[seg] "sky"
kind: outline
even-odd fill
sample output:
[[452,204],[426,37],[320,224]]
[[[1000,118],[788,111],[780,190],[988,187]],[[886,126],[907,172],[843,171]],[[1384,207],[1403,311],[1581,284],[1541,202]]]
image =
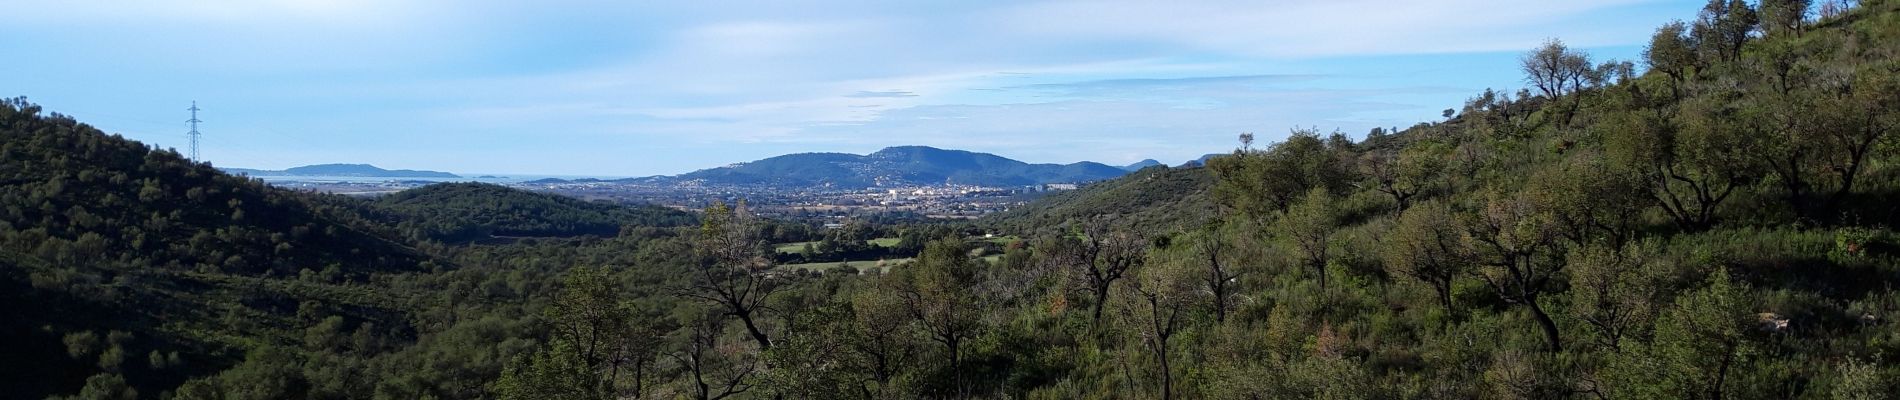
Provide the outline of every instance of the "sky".
[[1402,127],[1433,120],[1486,88],[1522,88],[1518,57],[1551,38],[1588,51],[1595,60],[1635,60],[1656,26],[1694,16],[1700,2],[1677,0],[1523,0],[983,1],[701,1],[278,0],[4,1],[0,21],[0,96],[19,96],[112,133],[165,148],[187,148],[188,106],[200,105],[201,157],[219,166],[276,169],[317,163],[366,163],[391,168],[477,173],[595,176],[667,175],[796,152],[869,153],[888,146],[919,145],[987,152],[1038,164],[1094,161],[1117,165],[1153,158],[1171,164],[1235,148],[1239,132],[1273,142],[1297,126],[1360,136],[1373,127]]

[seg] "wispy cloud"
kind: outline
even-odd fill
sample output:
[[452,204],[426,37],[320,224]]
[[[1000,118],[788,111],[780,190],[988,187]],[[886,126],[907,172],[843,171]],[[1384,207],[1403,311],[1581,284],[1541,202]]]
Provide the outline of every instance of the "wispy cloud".
[[1560,2],[1320,0],[1151,2],[1138,0],[914,3],[892,2],[621,2],[581,0],[531,4],[444,1],[184,0],[139,1],[74,0],[10,5],[0,16],[0,36],[0,52],[31,63],[0,63],[0,86],[71,111],[142,140],[173,146],[183,137],[152,121],[176,121],[179,104],[200,99],[216,112],[205,117],[223,148],[208,150],[214,161],[260,167],[333,161],[339,154],[387,166],[475,171],[640,175],[673,173],[792,151],[870,151],[886,145],[923,144],[983,150],[1045,162],[1168,160],[1221,150],[1238,131],[1277,132],[1295,124],[1357,128],[1411,124],[1486,86],[1516,85],[1509,54],[1556,36],[1585,47],[1638,45],[1657,24],[1694,13],[1689,0],[1581,0]]
[[859,91],[855,93],[847,95],[844,97],[861,98],[890,98],[917,97],[918,95],[913,92],[897,90],[890,90],[888,91]]

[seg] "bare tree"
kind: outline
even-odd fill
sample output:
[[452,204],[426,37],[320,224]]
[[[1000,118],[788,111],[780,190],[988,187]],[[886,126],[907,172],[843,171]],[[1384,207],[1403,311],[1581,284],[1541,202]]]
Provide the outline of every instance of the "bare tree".
[[676,349],[668,354],[691,378],[695,396],[700,400],[718,400],[746,392],[752,388],[751,379],[760,366],[758,360],[748,352],[719,340],[725,328],[728,314],[717,311],[701,313],[690,321],[687,329],[681,331]]
[[1188,322],[1190,307],[1200,301],[1194,272],[1187,265],[1196,262],[1191,252],[1176,252],[1163,262],[1146,265],[1133,271],[1129,284],[1134,296],[1126,296],[1121,315],[1128,322],[1160,368],[1162,399],[1172,399],[1174,382],[1171,353],[1172,340]]
[[681,296],[699,300],[720,307],[726,315],[739,318],[762,351],[770,348],[772,342],[757,322],[760,313],[766,308],[763,303],[778,286],[766,272],[771,266],[771,260],[760,254],[761,243],[757,218],[749,213],[741,202],[735,208],[718,203],[705,210],[696,248],[700,255],[700,259],[694,270],[690,288],[681,292]]
[[1397,227],[1387,238],[1384,258],[1387,269],[1395,275],[1411,277],[1432,287],[1442,305],[1448,314],[1455,313],[1455,307],[1451,296],[1454,280],[1465,271],[1473,261],[1470,249],[1462,239],[1462,227],[1452,214],[1449,207],[1439,202],[1426,202],[1418,207],[1416,211],[1402,215]]
[[1553,319],[1538,302],[1552,279],[1562,273],[1564,263],[1551,261],[1556,250],[1558,234],[1545,221],[1535,201],[1523,194],[1497,194],[1493,193],[1484,210],[1466,224],[1468,238],[1476,243],[1475,248],[1485,268],[1479,269],[1476,275],[1490,286],[1504,302],[1528,308],[1546,336],[1549,351],[1562,352],[1560,333]]
[[1232,261],[1236,255],[1234,245],[1226,242],[1218,225],[1210,224],[1196,243],[1196,249],[1207,267],[1202,275],[1203,282],[1210,293],[1210,308],[1214,311],[1217,323],[1225,323],[1228,314],[1234,307],[1233,303],[1238,279],[1246,273]]
[[1335,198],[1327,191],[1322,188],[1315,188],[1307,193],[1301,200],[1289,207],[1275,223],[1275,229],[1279,237],[1286,241],[1297,251],[1295,255],[1301,264],[1314,271],[1318,279],[1319,287],[1323,293],[1328,287],[1327,267],[1330,260],[1330,248],[1332,236],[1337,227],[1337,211],[1334,204]]
[[[1536,50],[1524,56],[1521,61],[1522,69],[1527,74],[1526,81],[1540,91],[1545,98],[1553,101],[1564,95],[1574,93],[1582,89],[1594,70],[1588,55],[1571,49],[1560,40],[1552,38]],[[1562,125],[1567,126],[1581,102],[1577,99],[1571,99],[1569,107],[1565,108],[1560,121]]]
[[1049,261],[1069,271],[1079,282],[1080,289],[1088,293],[1094,301],[1091,307],[1092,321],[1099,321],[1103,314],[1103,308],[1109,300],[1114,282],[1121,279],[1130,269],[1144,262],[1146,250],[1145,238],[1115,225],[1111,218],[1105,217],[1084,224],[1080,238],[1063,239],[1069,242],[1055,251]]
[[930,339],[942,345],[949,359],[957,390],[968,390],[963,381],[961,350],[965,341],[975,336],[981,327],[979,298],[974,292],[978,277],[964,244],[957,238],[946,238],[928,244],[917,261],[884,280],[904,303],[906,309],[923,328]]

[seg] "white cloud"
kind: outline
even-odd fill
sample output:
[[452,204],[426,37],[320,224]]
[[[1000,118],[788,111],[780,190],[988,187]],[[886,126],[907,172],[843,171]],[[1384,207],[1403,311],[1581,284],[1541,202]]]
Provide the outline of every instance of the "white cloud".
[[[986,150],[1044,161],[1074,161],[1098,154],[1168,161],[1220,150],[1240,129],[1275,135],[1293,124],[1332,126],[1406,125],[1404,110],[1445,106],[1404,104],[1383,95],[1415,89],[1400,84],[1355,82],[1322,68],[1295,65],[1315,58],[1526,49],[1554,35],[1581,46],[1634,44],[1659,22],[1626,17],[1609,24],[1579,24],[1580,19],[1650,0],[1582,0],[1559,2],[1468,0],[1417,2],[1362,0],[1228,1],[1049,1],[1018,3],[774,2],[562,2],[535,4],[442,1],[298,0],[133,1],[78,0],[12,5],[0,17],[0,33],[34,40],[0,44],[0,51],[67,63],[0,68],[1,76],[32,76],[55,82],[91,82],[161,94],[210,92],[234,101],[308,112],[254,117],[283,124],[310,123],[310,135],[336,135],[339,142],[399,139],[408,144],[444,136],[499,148],[606,142],[609,137],[650,144],[756,143],[776,149],[862,151],[893,144],[925,144]],[[716,158],[699,165],[651,167],[682,170],[740,160]],[[0,80],[0,87],[54,85]],[[540,136],[529,143],[514,138],[524,131]],[[1414,85],[1433,85],[1432,77],[1419,77]]]

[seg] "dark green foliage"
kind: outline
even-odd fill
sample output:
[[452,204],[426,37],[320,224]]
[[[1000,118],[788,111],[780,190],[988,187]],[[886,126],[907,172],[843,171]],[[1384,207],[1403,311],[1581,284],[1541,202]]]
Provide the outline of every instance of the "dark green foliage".
[[1205,168],[1173,168],[1161,167],[1144,169],[1120,178],[1087,185],[1077,190],[1053,193],[1026,205],[985,217],[980,224],[994,226],[1007,231],[1037,232],[1039,228],[1054,228],[1071,221],[1087,220],[1104,215],[1119,215],[1128,223],[1140,230],[1151,231],[1179,228],[1177,224],[1187,221],[1196,221],[1213,216],[1215,206],[1209,196],[1209,187],[1212,180]]
[[473,183],[442,183],[404,191],[380,197],[369,203],[372,208],[398,217],[395,227],[419,240],[459,242],[512,237],[568,237],[585,235],[616,236],[626,227],[670,227],[694,224],[694,217],[688,213],[659,206],[647,205],[626,206],[586,201],[562,196],[536,193],[489,184]]

